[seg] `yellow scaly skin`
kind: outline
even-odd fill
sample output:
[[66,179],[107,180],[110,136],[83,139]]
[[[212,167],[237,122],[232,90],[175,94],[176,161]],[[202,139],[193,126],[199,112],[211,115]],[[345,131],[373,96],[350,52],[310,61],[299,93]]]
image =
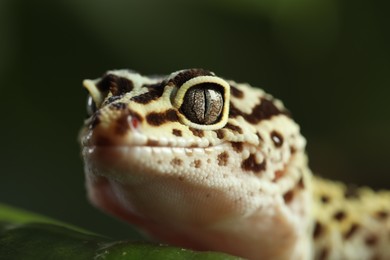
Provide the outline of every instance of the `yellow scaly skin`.
[[367,188],[352,190],[339,183],[324,180],[313,176],[308,168],[305,150],[305,139],[301,136],[299,128],[281,102],[260,89],[221,78],[210,72],[199,68],[175,72],[166,77],[147,77],[128,70],[109,71],[100,79],[83,81],[90,94],[89,115],[81,132],[81,141],[89,198],[96,206],[133,224],[153,238],[175,245],[200,250],[220,251],[250,259],[390,259],[389,239],[390,235],[390,192],[375,193]]

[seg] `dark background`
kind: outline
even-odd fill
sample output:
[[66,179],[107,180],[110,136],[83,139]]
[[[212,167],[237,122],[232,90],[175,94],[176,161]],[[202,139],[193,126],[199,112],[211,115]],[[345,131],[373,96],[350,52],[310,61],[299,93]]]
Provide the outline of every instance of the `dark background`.
[[80,0],[38,1],[0,0],[0,183],[0,202],[9,204],[37,212],[104,234],[118,238],[128,237],[131,228],[98,211],[88,204],[85,195],[83,171],[77,139],[78,131],[84,119],[86,94],[81,85],[82,79],[99,77],[106,69],[130,68],[146,74],[166,74],[179,69],[194,67],[202,67],[215,71],[218,75],[259,86],[283,100],[301,126],[307,140],[312,169],[326,177],[378,188],[390,188],[389,148],[390,144],[390,43],[388,6],[379,1],[323,0],[312,1],[304,0],[181,1],[177,0],[113,1]]

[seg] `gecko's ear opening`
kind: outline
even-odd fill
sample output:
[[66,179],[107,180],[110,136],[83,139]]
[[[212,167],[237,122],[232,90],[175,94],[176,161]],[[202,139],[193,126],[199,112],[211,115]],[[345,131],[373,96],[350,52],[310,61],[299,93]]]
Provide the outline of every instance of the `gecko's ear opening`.
[[95,81],[86,79],[88,80],[86,80],[83,81],[83,85],[88,92],[89,94],[87,100],[87,112],[89,116],[96,112],[97,108],[100,107],[103,101],[103,96],[102,94],[97,87]]

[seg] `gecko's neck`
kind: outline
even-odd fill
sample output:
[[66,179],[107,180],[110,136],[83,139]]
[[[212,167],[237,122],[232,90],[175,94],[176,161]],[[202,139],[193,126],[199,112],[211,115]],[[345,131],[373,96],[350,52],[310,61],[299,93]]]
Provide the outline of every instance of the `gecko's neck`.
[[[206,230],[204,239],[207,243],[206,247],[197,249],[207,249],[212,245],[214,250],[227,252],[234,255],[238,255],[250,259],[312,259],[314,254],[312,240],[313,225],[311,208],[312,200],[312,176],[311,172],[307,166],[307,159],[305,153],[296,153],[291,163],[285,170],[291,174],[275,181],[274,189],[275,193],[270,196],[265,196],[261,199],[268,202],[261,205],[251,212],[247,212],[246,216],[240,215],[224,222],[220,221],[213,229]],[[270,188],[268,194],[272,193]]]
[[316,259],[390,259],[390,251],[387,249],[390,243],[390,192],[375,192],[367,188],[347,187],[343,184],[313,177],[313,205],[314,223],[313,238],[315,245],[315,251]]

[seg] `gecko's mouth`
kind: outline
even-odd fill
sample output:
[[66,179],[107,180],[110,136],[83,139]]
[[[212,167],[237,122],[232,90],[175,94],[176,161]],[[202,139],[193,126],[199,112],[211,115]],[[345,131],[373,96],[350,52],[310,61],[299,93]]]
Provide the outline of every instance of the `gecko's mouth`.
[[[125,144],[115,145],[111,144],[111,145],[100,144],[84,146],[82,150],[82,154],[85,162],[88,162],[95,167],[91,167],[97,170],[97,175],[106,175],[111,172],[116,171],[116,172],[129,173],[136,171],[138,167],[155,168],[155,172],[161,169],[165,171],[166,165],[174,166],[177,168],[184,167],[184,161],[191,157],[192,164],[200,165],[197,162],[211,156],[216,153],[220,153],[226,149],[226,142],[215,146],[201,147],[177,147],[157,145],[131,145]],[[177,163],[173,163],[176,159]],[[210,159],[206,160],[210,162]]]
[[215,143],[204,137],[172,137],[168,138],[164,137],[159,137],[147,136],[139,131],[129,131],[127,135],[119,136],[114,133],[111,129],[92,129],[94,130],[83,129],[80,134],[80,139],[82,147],[87,148],[102,147],[113,147],[134,148],[139,147],[152,148],[154,147],[159,148],[174,149],[176,148],[192,150],[197,149],[211,149],[217,146],[226,144],[225,142]]

